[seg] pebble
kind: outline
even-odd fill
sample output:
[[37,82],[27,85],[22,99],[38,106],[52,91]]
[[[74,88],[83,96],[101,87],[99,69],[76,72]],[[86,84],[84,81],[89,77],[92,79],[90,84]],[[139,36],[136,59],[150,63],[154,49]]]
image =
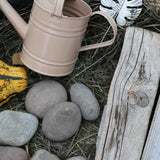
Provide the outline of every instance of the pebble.
[[77,157],[73,157],[66,160],[86,160],[84,157],[80,156],[75,156]]
[[56,155],[52,154],[47,151],[43,149],[39,150],[35,153],[31,159],[32,160],[60,160]]
[[78,105],[81,111],[82,115],[82,117],[86,120],[91,121],[96,120],[99,116],[100,112],[100,108],[97,100],[95,96],[88,87],[83,84],[79,83],[75,83],[75,84],[71,86],[70,91],[71,99],[73,103],[77,104],[77,107]]
[[54,141],[62,141],[66,140],[74,135],[78,130],[80,126],[81,122],[81,114],[79,109],[78,106],[71,102],[62,102],[58,104],[57,104],[47,112],[43,120],[42,125],[42,130],[45,136],[50,139]]
[[64,87],[59,83],[55,81],[51,80],[43,80],[43,81],[36,83],[29,91],[26,96],[25,102],[25,106],[27,111],[33,114],[39,118],[42,119],[48,110],[54,106],[56,104],[60,102],[66,101],[67,99],[67,93]]
[[16,147],[1,146],[0,147],[0,160],[28,160],[26,151],[23,150],[23,149]]
[[21,112],[6,110],[7,111],[0,112],[0,144],[2,145],[17,146],[21,146],[27,143],[28,143],[35,133],[38,127],[38,119],[34,116],[30,114]]

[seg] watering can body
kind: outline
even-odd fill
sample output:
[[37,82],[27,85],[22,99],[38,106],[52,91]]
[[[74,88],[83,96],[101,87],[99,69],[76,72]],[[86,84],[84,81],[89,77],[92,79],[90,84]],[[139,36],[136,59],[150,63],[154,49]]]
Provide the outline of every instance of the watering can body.
[[[9,20],[16,29],[24,41],[21,55],[21,59],[24,64],[29,68],[39,73],[50,76],[62,76],[67,75],[73,71],[78,55],[83,37],[87,27],[89,19],[92,14],[92,10],[84,1],[80,0],[55,0],[53,7],[53,10],[49,10],[42,5],[36,0],[34,1],[30,17],[29,23],[27,25],[24,21],[10,5],[6,0],[0,0],[0,8],[4,13]],[[94,47],[89,46],[81,50],[86,50]],[[114,32],[116,35],[116,27],[115,26]],[[115,36],[110,43],[113,43]],[[112,21],[112,19],[109,20]]]
[[[82,20],[77,23],[77,19],[72,19],[68,20],[68,18],[63,17],[63,21],[60,16],[53,16],[48,12],[43,9],[38,5],[34,2],[30,18],[30,20],[26,31],[21,57],[23,63],[33,70],[44,74],[52,76],[54,72],[54,76],[61,76],[66,75],[72,72],[76,63],[82,39],[86,30],[87,25],[89,18],[89,16]],[[67,3],[66,8],[70,8],[71,3]]]

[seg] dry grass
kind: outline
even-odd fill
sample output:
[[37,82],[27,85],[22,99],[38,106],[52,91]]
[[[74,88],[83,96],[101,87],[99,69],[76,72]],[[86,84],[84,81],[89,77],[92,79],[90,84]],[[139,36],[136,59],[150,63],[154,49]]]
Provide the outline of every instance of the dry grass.
[[[100,104],[101,108],[101,113],[102,115],[103,107],[107,101],[108,92],[110,85],[120,54],[124,38],[125,30],[118,28],[118,35],[116,41],[112,46],[100,49],[92,50],[80,53],[75,69],[73,73],[65,77],[57,78],[49,77],[38,74],[28,69],[29,81],[28,88],[22,93],[13,98],[7,103],[0,108],[0,111],[7,110],[5,109],[16,110],[26,112],[24,105],[25,96],[27,92],[32,86],[35,83],[45,79],[53,79],[58,81],[63,84],[68,92],[71,85],[76,82],[81,82],[88,86],[93,92],[96,96]],[[44,137],[41,131],[41,121],[40,123],[38,131],[29,143],[29,151],[31,156],[39,149],[45,149],[59,156],[63,160],[76,155],[80,155],[84,156],[88,160],[93,160],[95,155],[96,145],[96,141],[100,120],[100,118],[94,122],[88,122],[83,120],[80,130],[69,140],[61,143],[51,141]],[[13,53],[21,51],[22,41],[16,32],[5,18],[0,20],[0,58],[8,64],[12,64],[11,60]],[[103,18],[97,17],[92,17],[83,44],[94,43],[102,41],[103,39],[107,39],[112,36],[112,32],[109,30],[106,38],[104,36],[108,29],[108,25]],[[157,14],[148,7],[144,8],[143,12],[139,18],[138,18],[133,26],[142,27],[150,30],[155,31],[160,33],[160,21]],[[23,18],[27,20],[30,12],[30,7],[26,8],[18,11],[23,17]],[[88,0],[87,3],[91,6],[93,10],[98,10],[99,0],[92,1]]]

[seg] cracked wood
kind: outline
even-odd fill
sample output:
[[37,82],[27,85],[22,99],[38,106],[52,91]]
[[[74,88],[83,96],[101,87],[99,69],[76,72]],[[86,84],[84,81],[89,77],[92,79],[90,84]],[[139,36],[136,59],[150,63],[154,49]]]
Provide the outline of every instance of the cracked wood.
[[145,147],[142,158],[142,160],[159,160],[160,158],[160,96],[159,99],[156,109],[150,130]]
[[[105,107],[98,136],[96,156],[95,160],[140,160],[144,145],[149,125],[149,122],[155,99],[157,91],[159,81],[160,71],[160,35],[156,33],[145,30],[139,28],[129,27],[126,31],[125,37],[120,59],[115,73],[112,81],[109,93],[107,104]],[[127,103],[127,96],[129,101]]]

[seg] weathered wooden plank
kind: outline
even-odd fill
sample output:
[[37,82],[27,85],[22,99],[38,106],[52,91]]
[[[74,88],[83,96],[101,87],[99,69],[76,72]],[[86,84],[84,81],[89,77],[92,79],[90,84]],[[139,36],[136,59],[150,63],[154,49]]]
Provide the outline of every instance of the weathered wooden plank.
[[142,159],[143,160],[159,160],[160,158],[160,98],[159,96],[159,101],[156,108],[153,120],[152,119],[152,124],[150,130],[147,140],[143,154]]
[[[104,111],[104,115],[99,133],[96,156],[95,160],[139,160],[141,156],[149,123],[149,121],[155,98],[159,81],[160,69],[160,35],[143,29],[130,27],[131,28],[127,28],[124,42],[119,62],[114,76],[111,85],[108,98],[107,104]],[[129,103],[135,103],[137,104],[132,105]],[[136,102],[138,98],[138,103]]]

